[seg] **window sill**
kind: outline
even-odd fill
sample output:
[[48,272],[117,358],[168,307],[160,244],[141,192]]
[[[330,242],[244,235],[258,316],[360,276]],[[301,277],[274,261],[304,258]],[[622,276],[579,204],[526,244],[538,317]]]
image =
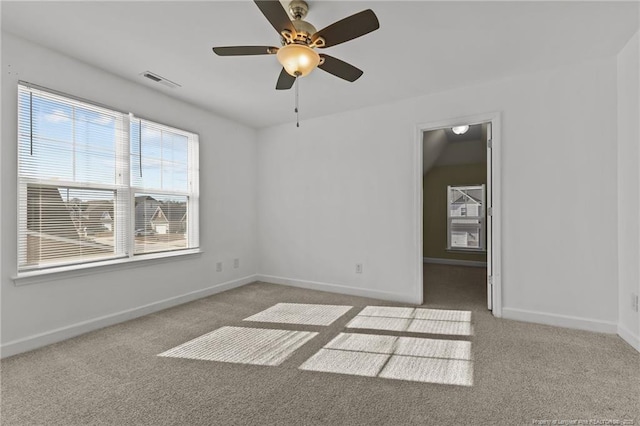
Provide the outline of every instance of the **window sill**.
[[468,253],[485,254],[487,253],[486,249],[460,248],[447,248],[446,251],[456,253],[454,252],[463,253]]
[[143,255],[135,256],[131,258],[122,258],[84,264],[65,266],[35,271],[22,272],[13,277],[14,285],[19,286],[57,280],[77,277],[118,270],[125,268],[132,268],[146,266],[157,263],[161,263],[168,259],[178,260],[195,256],[200,256],[203,252],[199,249],[190,249],[177,252],[154,253]]

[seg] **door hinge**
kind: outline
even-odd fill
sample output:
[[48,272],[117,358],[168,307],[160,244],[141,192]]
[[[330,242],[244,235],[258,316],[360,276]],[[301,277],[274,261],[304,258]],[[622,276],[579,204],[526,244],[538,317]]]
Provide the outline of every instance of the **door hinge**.
[[493,212],[492,207],[488,207],[487,210],[487,214],[488,216],[492,216],[493,214]]
[[488,281],[489,285],[493,286],[493,276],[488,276]]
[[488,148],[492,148],[492,139],[488,139],[487,142],[487,146]]

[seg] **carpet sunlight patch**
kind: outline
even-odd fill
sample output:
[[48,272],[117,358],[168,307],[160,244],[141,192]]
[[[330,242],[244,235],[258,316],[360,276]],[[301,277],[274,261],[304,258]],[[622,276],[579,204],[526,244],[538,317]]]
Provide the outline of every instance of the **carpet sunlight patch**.
[[299,367],[302,370],[372,377],[451,385],[473,386],[473,365],[470,341],[447,340],[352,333],[341,333]]
[[305,370],[373,377],[377,376],[389,357],[388,355],[363,352],[347,351],[322,349],[306,361],[299,369]]
[[473,372],[472,361],[442,359],[399,356],[392,356],[378,377],[384,378],[441,384],[465,386],[472,386]]
[[347,333],[341,333],[331,341],[325,345],[325,348],[348,351],[377,353],[382,354],[390,354],[394,353],[395,346],[398,339],[396,336],[375,335]]
[[413,318],[420,319],[429,320],[452,321],[471,322],[471,311],[450,310],[432,309],[416,308],[414,312]]
[[402,332],[407,330],[412,320],[401,318],[377,317],[367,317],[358,315],[349,322],[346,327],[349,328],[372,329],[376,330],[395,331]]
[[305,304],[286,303],[279,303],[269,308],[245,319],[243,321],[281,323],[326,326],[331,324],[340,317],[350,310],[353,306],[337,305]]
[[185,358],[189,359],[235,363],[274,366],[279,365],[289,357],[296,350],[318,334],[313,332],[237,327],[226,326],[194,339],[158,355],[162,357]]
[[368,329],[390,331],[465,336],[471,336],[473,332],[471,322],[471,311],[465,311],[399,307],[367,306],[347,324],[347,328]]
[[453,335],[469,336],[472,334],[471,325],[469,322],[452,321],[437,321],[413,319],[406,330],[409,332],[430,334]]

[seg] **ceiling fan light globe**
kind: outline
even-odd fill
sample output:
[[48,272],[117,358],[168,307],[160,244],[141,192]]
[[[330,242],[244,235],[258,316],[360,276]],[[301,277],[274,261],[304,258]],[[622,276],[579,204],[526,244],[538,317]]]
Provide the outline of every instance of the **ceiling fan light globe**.
[[296,44],[289,44],[279,49],[277,53],[277,59],[289,75],[303,77],[307,75],[317,67],[320,61],[320,55],[312,49],[304,45]]

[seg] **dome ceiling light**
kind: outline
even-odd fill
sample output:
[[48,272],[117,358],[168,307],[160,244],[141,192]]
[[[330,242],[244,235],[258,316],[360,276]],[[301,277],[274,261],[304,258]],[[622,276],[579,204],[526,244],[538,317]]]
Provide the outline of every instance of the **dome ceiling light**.
[[469,129],[469,125],[463,125],[459,126],[452,127],[453,134],[460,135],[465,134]]

